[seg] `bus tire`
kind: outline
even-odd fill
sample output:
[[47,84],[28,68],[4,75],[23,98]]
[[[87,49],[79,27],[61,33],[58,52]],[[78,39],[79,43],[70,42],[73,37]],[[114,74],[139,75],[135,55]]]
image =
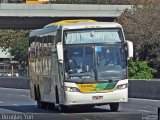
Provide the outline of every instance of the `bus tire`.
[[48,103],[48,109],[52,110],[55,109],[55,103]]
[[34,87],[34,100],[37,100],[37,89],[35,84]]
[[41,100],[41,96],[39,86],[37,88],[37,93],[36,91],[37,95],[37,104],[38,108],[44,109],[47,108],[47,103],[46,102],[42,102]]
[[59,96],[57,86],[56,87],[55,91],[56,93],[55,97],[56,95],[56,104],[59,104]]
[[38,101],[37,99],[37,104],[38,108],[42,109],[46,109],[48,105],[48,103],[46,102]]
[[158,108],[158,120],[160,120],[160,105]]
[[112,112],[117,112],[119,107],[119,103],[110,103],[110,108]]
[[68,111],[68,107],[64,105],[60,105],[59,100],[59,95],[57,85],[55,90],[56,94],[56,101],[57,107],[56,107],[59,113],[60,112],[64,112]]
[[69,109],[68,106],[63,105],[59,105],[58,109],[60,113],[61,112],[68,112]]

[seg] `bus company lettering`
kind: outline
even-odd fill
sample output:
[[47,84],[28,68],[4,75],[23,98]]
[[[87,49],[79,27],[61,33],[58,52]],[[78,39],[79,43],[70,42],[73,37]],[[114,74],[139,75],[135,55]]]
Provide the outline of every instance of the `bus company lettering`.
[[94,88],[95,87],[91,84],[83,84],[85,85],[81,85],[81,87],[90,87]]

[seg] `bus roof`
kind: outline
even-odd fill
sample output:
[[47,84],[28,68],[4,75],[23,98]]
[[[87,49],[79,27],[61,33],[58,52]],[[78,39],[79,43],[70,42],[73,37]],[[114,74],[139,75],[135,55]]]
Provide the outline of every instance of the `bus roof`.
[[63,30],[66,29],[76,29],[91,28],[115,28],[120,27],[121,29],[121,25],[119,23],[113,22],[98,22],[94,20],[84,19],[80,19],[82,20],[65,20],[54,23],[49,24],[45,26],[44,27],[44,28],[31,31],[30,36],[31,37],[36,36],[34,35],[39,35],[48,33],[56,31],[60,26]]
[[[97,22],[97,21],[89,19],[79,19],[75,20],[63,20],[58,22],[52,23],[51,23],[45,26],[41,29],[32,30],[30,34],[30,37],[32,37],[36,35],[39,35],[47,33],[56,31],[59,26],[69,24],[81,23],[86,22],[86,23],[91,22]],[[45,28],[45,32],[44,30]]]
[[122,27],[119,23],[113,22],[90,22],[88,23],[83,23],[69,24],[61,25],[62,29],[76,29],[91,28],[117,28],[117,27],[121,28]]
[[97,21],[89,19],[78,19],[76,20],[64,20],[57,22],[49,24],[45,26],[44,27],[44,28],[48,27],[57,26],[69,24],[79,23],[88,22],[86,23],[91,22],[97,22]]

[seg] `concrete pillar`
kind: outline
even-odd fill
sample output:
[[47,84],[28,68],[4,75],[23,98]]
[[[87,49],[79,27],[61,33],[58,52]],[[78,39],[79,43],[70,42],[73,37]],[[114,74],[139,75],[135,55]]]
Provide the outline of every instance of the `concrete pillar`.
[[8,0],[0,0],[0,3],[8,3]]

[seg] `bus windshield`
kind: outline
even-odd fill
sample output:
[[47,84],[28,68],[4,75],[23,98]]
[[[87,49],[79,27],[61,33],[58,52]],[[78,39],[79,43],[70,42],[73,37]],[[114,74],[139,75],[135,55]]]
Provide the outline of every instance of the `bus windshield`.
[[78,30],[68,30],[64,31],[64,40],[65,44],[76,44],[93,43],[113,43],[122,42],[124,41],[123,38],[122,30],[119,28],[105,28],[103,29],[94,29]]
[[126,68],[126,57],[124,47],[124,45],[122,45],[116,44],[118,45],[102,46],[96,46],[95,49],[96,58],[94,59],[96,59],[97,71],[97,75],[99,80],[112,79],[125,79],[127,77],[126,74],[127,73]]
[[124,45],[120,44],[116,44],[118,45],[109,45],[101,46],[89,45],[91,46],[70,45],[65,46],[64,50],[65,66],[66,80],[68,81],[77,79],[77,83],[79,80],[82,81],[89,82],[94,81],[92,82],[99,81],[105,81],[109,79],[114,79],[112,80],[118,79],[116,80],[126,78],[126,60],[125,56]]
[[87,47],[81,46],[67,46],[66,45],[64,54],[65,58],[65,65],[66,75],[68,76],[66,76],[69,80],[74,79],[90,79],[91,81],[95,81],[94,68],[94,56],[93,58],[94,53],[93,48],[90,46],[85,46]]

